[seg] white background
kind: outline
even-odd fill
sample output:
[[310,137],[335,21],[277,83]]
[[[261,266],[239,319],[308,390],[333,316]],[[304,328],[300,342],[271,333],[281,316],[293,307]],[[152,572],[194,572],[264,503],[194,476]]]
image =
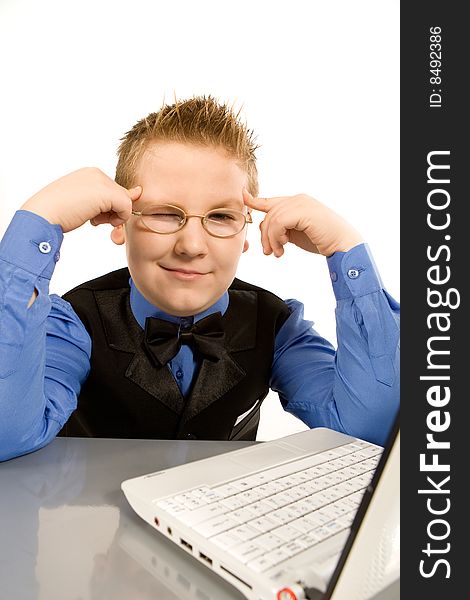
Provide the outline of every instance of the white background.
[[[97,166],[113,178],[119,139],[138,119],[158,109],[163,101],[209,93],[242,109],[242,116],[257,135],[260,196],[308,193],[334,208],[360,230],[370,246],[387,290],[399,300],[399,0],[289,0],[240,0],[230,3],[219,0],[131,1],[0,0],[1,105],[0,118],[0,236],[15,212],[29,196],[56,178],[83,166]],[[262,255],[257,223],[249,229],[250,250],[241,258],[238,277],[270,289],[283,298],[294,297],[304,302],[306,317],[314,321],[316,329],[335,344],[334,300],[325,259],[290,247],[282,259]],[[125,265],[125,252],[109,240],[110,225],[93,229],[89,224],[66,235],[50,291],[59,294],[86,280]],[[270,439],[305,428],[298,420],[283,412],[275,394],[270,394],[264,405],[258,439]]]

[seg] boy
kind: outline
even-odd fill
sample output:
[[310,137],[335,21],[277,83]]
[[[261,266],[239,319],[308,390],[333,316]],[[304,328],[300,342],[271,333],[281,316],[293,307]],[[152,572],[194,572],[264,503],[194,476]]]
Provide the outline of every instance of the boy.
[[[326,426],[383,444],[398,406],[398,306],[382,288],[368,251],[357,231],[333,211],[307,195],[259,199],[254,146],[251,134],[230,109],[205,96],[168,106],[138,122],[121,140],[115,182],[96,168],[81,169],[48,185],[28,200],[14,218],[0,246],[0,315],[0,460],[23,454],[46,444],[57,435],[140,438],[255,439],[261,403],[270,388],[278,392],[283,406],[311,427]],[[248,249],[246,231],[253,209],[266,213],[260,228],[264,253],[280,257],[287,242],[327,257],[337,301],[338,352],[303,320],[303,307],[298,301],[283,301],[264,289],[234,279],[240,255]],[[128,267],[78,286],[61,298],[47,293],[63,234],[90,220],[92,224],[112,223],[112,242],[126,245]]]

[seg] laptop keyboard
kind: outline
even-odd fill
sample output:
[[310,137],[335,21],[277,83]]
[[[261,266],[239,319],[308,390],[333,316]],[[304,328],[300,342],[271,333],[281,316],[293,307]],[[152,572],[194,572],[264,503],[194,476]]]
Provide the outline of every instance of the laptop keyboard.
[[191,489],[184,493],[158,500],[156,505],[172,515],[257,572],[262,572],[312,547],[326,539],[350,528],[365,489],[369,483],[382,453],[382,448],[362,441],[357,441],[236,479],[218,486]]

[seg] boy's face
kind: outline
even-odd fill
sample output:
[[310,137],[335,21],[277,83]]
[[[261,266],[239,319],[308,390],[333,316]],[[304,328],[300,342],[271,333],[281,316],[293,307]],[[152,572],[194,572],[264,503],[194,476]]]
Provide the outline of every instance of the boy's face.
[[[218,300],[233,281],[241,253],[247,250],[246,229],[232,238],[216,238],[207,233],[198,218],[189,218],[182,230],[169,234],[158,234],[146,229],[139,217],[133,215],[126,225],[114,228],[111,238],[117,244],[126,243],[128,266],[135,285],[147,300],[166,312],[178,316],[188,316],[204,311]],[[167,204],[182,208],[186,213],[202,215],[214,208],[231,208],[246,213],[242,193],[243,187],[247,187],[247,174],[239,167],[234,159],[227,157],[223,150],[171,142],[153,144],[144,154],[138,167],[135,185],[142,185],[142,194],[133,207],[137,212],[153,206]]]

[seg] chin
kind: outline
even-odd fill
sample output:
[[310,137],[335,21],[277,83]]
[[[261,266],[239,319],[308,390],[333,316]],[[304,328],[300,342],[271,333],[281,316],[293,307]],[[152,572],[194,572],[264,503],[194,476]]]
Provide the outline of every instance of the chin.
[[187,316],[191,316],[200,313],[216,301],[210,302],[195,302],[193,298],[190,302],[183,300],[179,302],[173,298],[171,303],[166,303],[166,308],[162,309],[166,312],[175,316],[183,317]]

